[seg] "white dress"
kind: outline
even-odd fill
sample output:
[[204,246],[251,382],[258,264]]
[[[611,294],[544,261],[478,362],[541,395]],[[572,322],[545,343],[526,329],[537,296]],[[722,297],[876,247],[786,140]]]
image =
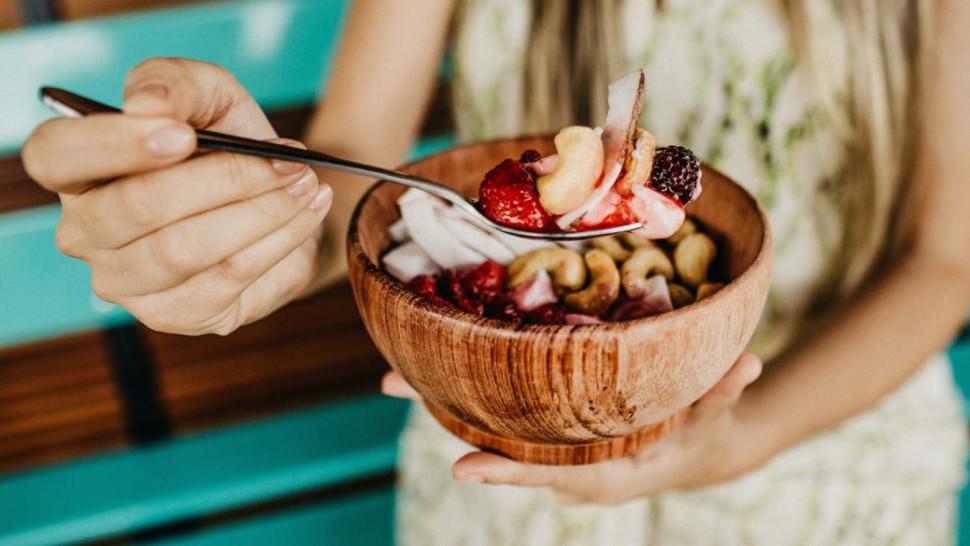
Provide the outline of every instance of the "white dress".
[[[401,442],[397,541],[406,545],[796,545],[952,544],[955,539],[956,496],[963,483],[967,433],[962,405],[945,357],[936,357],[876,407],[773,458],[767,465],[735,481],[690,492],[671,492],[613,507],[559,505],[549,490],[457,483],[451,479],[451,464],[473,448],[450,435],[422,408],[415,407]],[[839,197],[853,156],[812,96],[805,72],[796,64],[782,12],[774,0],[665,0],[662,12],[649,0],[620,1],[629,64],[646,70],[648,91],[641,126],[655,133],[659,145],[682,144],[751,190],[766,208],[776,240],[776,259],[769,301],[751,349],[768,362],[791,342],[808,316],[823,306],[845,220],[854,210]],[[463,138],[494,138],[519,132],[521,70],[530,17],[529,2],[518,0],[467,0],[458,29],[455,76],[457,123]],[[822,1],[816,28],[837,48],[845,36],[837,10]],[[848,81],[847,68],[834,61],[831,69]]]

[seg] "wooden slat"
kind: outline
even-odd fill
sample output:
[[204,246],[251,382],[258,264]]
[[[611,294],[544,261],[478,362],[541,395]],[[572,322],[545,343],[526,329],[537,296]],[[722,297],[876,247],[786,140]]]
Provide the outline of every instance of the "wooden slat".
[[7,30],[15,28],[21,24],[21,20],[17,6],[17,3],[13,0],[0,0],[0,31]]
[[128,444],[123,412],[114,383],[106,348],[99,332],[72,336],[44,342],[18,346],[0,351],[0,472],[30,467],[38,464],[58,461],[80,455],[106,451]]
[[214,426],[339,398],[355,393],[377,391],[380,377],[388,367],[371,342],[358,317],[349,286],[345,284],[311,298],[290,304],[271,316],[241,329],[229,336],[183,337],[144,330],[144,335],[155,360],[161,397],[176,431],[181,432]]
[[197,3],[201,0],[71,0],[57,0],[55,4],[57,13],[61,19],[72,20],[108,15],[112,15],[140,11]]
[[23,164],[19,157],[0,158],[0,213],[57,202],[56,194],[48,192],[32,181],[24,171]]

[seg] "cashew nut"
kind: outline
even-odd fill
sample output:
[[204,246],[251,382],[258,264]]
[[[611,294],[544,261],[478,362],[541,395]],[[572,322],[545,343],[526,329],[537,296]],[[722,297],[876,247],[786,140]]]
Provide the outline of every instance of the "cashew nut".
[[620,290],[620,275],[613,258],[607,253],[598,249],[593,249],[586,252],[584,259],[590,273],[590,284],[583,290],[569,294],[564,297],[564,303],[569,307],[582,313],[595,316],[605,313],[618,297]]
[[675,283],[668,283],[668,289],[674,309],[683,307],[692,303],[696,300],[690,290],[683,286]]
[[634,249],[645,247],[653,247],[657,245],[651,240],[640,237],[630,232],[625,232],[620,234],[621,241],[629,248]]
[[666,238],[667,242],[675,245],[689,235],[698,232],[697,226],[692,220],[688,218],[682,224],[675,233]]
[[586,283],[586,268],[582,255],[575,251],[564,247],[548,247],[534,250],[520,256],[511,262],[508,267],[508,279],[507,284],[511,289],[531,279],[541,268],[549,273],[556,288],[565,291],[571,291],[579,289]]
[[675,266],[680,279],[689,286],[695,287],[706,281],[709,267],[716,255],[716,247],[712,240],[704,234],[699,232],[688,235],[678,243],[673,253]]
[[624,163],[624,176],[617,182],[616,187],[618,193],[623,196],[628,196],[631,192],[631,187],[635,184],[644,184],[650,177],[653,164],[653,158],[656,147],[654,135],[643,129],[637,128],[634,137],[634,144],[631,150],[627,153]]
[[594,238],[591,242],[593,246],[609,254],[614,261],[621,262],[625,261],[631,255],[631,250],[622,245],[618,239],[614,236],[604,236],[602,237]]
[[546,210],[555,215],[561,215],[577,208],[593,191],[603,172],[604,160],[604,151],[601,138],[591,127],[571,126],[563,129],[555,136],[554,141],[558,154],[558,163],[551,173],[539,177],[536,182],[540,203]]
[[669,280],[674,277],[674,267],[667,255],[659,247],[651,246],[636,249],[622,265],[621,272],[623,286],[630,298],[635,299],[644,295],[647,291],[647,277],[659,274]]
[[705,282],[700,285],[697,290],[697,301],[701,300],[713,294],[722,288],[723,288],[724,284],[722,283],[713,283]]

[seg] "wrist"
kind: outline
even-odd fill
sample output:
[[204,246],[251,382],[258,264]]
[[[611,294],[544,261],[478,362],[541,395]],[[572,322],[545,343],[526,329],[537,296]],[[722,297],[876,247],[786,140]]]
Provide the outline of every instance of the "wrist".
[[759,467],[798,441],[792,435],[792,427],[783,417],[783,412],[767,406],[761,395],[761,389],[756,388],[763,378],[750,386],[750,390],[742,395],[734,411],[734,418],[739,437],[736,445],[740,446],[742,459],[749,462],[750,470]]

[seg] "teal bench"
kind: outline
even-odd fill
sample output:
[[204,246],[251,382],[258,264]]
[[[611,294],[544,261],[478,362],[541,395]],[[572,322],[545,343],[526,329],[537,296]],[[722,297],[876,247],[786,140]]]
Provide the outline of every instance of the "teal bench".
[[[29,546],[52,545],[91,541],[155,528],[390,472],[395,466],[397,434],[403,423],[407,402],[375,395],[197,435],[182,437],[177,440],[0,478],[0,544]],[[393,491],[386,485],[280,514],[272,513],[242,522],[167,539],[164,544],[236,545],[241,544],[388,544],[392,535]]]
[[[357,481],[393,472],[397,438],[407,404],[374,395],[171,440],[154,446],[131,449],[0,477],[0,544],[60,545],[168,530],[152,542],[172,546],[346,544],[389,544],[392,540],[393,490],[388,486],[358,488],[344,494],[214,526],[198,525],[200,518]],[[118,104],[123,73],[143,59],[154,55],[195,57],[228,67],[267,109],[312,102],[328,67],[345,8],[344,1],[274,0],[234,2],[170,9],[151,13],[37,27],[0,34],[0,151],[0,155],[14,155],[35,124],[50,115],[36,100],[36,89],[43,84],[61,86]],[[132,322],[123,310],[96,299],[90,290],[86,266],[57,254],[52,238],[59,211],[55,205],[0,215],[0,347]],[[965,335],[951,349],[959,384],[970,387],[970,336]],[[450,144],[448,138],[423,143],[416,156]],[[962,521],[970,521],[970,489],[962,502]],[[961,526],[961,543],[970,545],[970,524]]]
[[[171,439],[161,443],[0,476],[0,545],[72,544],[126,536],[166,544],[391,544],[394,495],[390,480],[395,466],[396,442],[408,405],[401,401],[370,395],[256,421]],[[51,114],[38,103],[36,93],[39,85],[58,85],[118,104],[124,74],[139,61],[152,56],[187,56],[227,66],[267,110],[313,103],[327,69],[346,6],[344,1],[289,0],[234,2],[186,7],[72,23],[43,25],[0,34],[0,120],[0,156],[15,155],[32,128]],[[60,207],[52,205],[0,214],[0,348],[76,333],[127,325],[134,320],[121,309],[97,299],[89,288],[90,275],[84,263],[59,255],[53,243]],[[335,488],[341,493],[289,503],[286,509],[267,509],[209,526],[209,518]],[[448,138],[420,143],[416,156],[449,144]]]

